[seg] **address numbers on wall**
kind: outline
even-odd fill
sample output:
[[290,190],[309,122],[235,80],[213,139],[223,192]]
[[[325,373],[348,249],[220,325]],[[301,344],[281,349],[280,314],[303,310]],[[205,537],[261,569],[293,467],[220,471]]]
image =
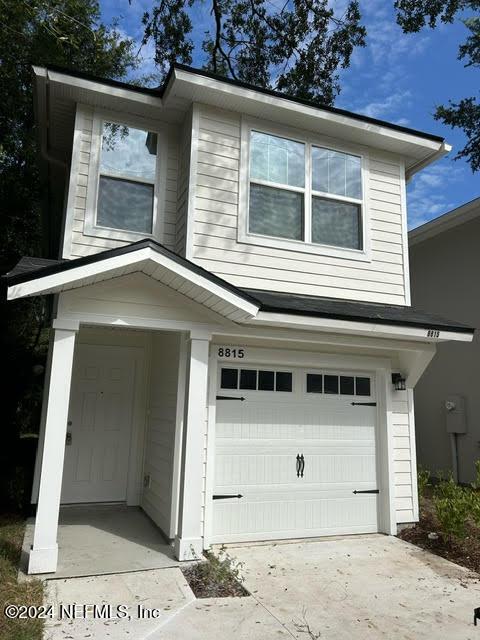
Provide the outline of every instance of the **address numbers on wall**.
[[219,358],[243,359],[246,357],[246,350],[241,347],[218,347],[217,354]]

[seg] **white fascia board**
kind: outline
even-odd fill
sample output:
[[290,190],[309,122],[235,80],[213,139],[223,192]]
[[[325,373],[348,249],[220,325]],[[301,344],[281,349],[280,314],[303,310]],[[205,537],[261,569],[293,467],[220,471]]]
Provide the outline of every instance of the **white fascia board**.
[[446,155],[452,150],[452,146],[445,142],[440,144],[438,149],[423,159],[407,166],[405,173],[405,178],[407,182],[418,172],[428,166],[434,163],[438,160],[442,158]]
[[179,69],[175,69],[170,82],[164,94],[165,105],[170,95],[178,95],[192,100],[201,102],[197,93],[202,90],[208,90],[211,96],[215,95],[229,97],[234,96],[239,105],[238,110],[242,110],[242,101],[256,105],[260,114],[263,106],[274,107],[284,114],[283,118],[289,113],[300,114],[308,118],[329,122],[343,128],[360,131],[369,136],[381,136],[385,139],[389,139],[403,145],[411,145],[420,152],[421,158],[409,158],[413,166],[421,162],[425,165],[436,160],[439,154],[444,155],[450,149],[449,145],[411,133],[401,131],[377,124],[360,120],[341,114],[336,113],[295,102],[286,98],[270,95],[251,89],[234,85]]
[[412,340],[428,343],[435,343],[449,341],[455,341],[472,342],[473,334],[441,330],[436,337],[428,337],[428,328],[423,328],[362,322],[300,315],[259,312],[256,317],[248,322],[249,325],[302,329],[310,331],[314,330],[359,335],[373,335],[377,337]]
[[149,106],[158,107],[162,107],[163,103],[162,98],[126,88],[113,86],[113,85],[86,79],[47,69],[42,70],[46,72],[44,76],[52,85],[62,85],[67,86],[74,90],[76,89],[98,94],[102,94],[110,97],[128,100]]
[[210,280],[148,247],[135,251],[71,268],[66,270],[27,281],[23,283],[13,285],[8,288],[7,296],[9,300],[61,291],[64,286],[75,289],[75,284],[99,275],[106,275],[118,269],[139,265],[143,262],[151,261],[158,266],[163,267],[188,281],[200,287],[244,312],[247,318],[253,317],[258,313],[259,307],[251,302]]

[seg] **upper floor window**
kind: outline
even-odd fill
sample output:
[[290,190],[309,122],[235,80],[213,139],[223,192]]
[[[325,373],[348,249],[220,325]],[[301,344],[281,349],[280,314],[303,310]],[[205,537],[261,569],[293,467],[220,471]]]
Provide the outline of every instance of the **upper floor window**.
[[152,234],[153,224],[158,138],[156,133],[105,121],[102,129],[96,222],[99,226],[139,233]]
[[250,134],[250,163],[248,233],[252,234],[356,250],[363,250],[362,225],[362,163],[358,156],[253,130]]

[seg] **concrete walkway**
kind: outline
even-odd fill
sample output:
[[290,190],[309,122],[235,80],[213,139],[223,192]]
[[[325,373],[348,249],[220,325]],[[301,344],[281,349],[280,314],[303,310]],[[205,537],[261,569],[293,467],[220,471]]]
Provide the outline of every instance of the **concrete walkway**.
[[[89,637],[101,640],[210,640],[230,638],[237,640],[268,640],[276,638],[295,638],[309,640],[319,633],[322,640],[370,639],[419,640],[466,640],[479,638],[480,631],[473,626],[473,609],[480,605],[480,588],[479,577],[460,567],[392,537],[374,535],[259,545],[239,545],[229,547],[229,554],[245,564],[245,583],[251,597],[196,600],[178,567],[109,576],[48,581],[46,601],[52,603],[87,603],[126,605],[131,619],[49,621],[45,637],[49,640],[78,640]],[[158,617],[139,620],[139,610],[158,609]]]
[[[166,542],[157,528],[144,512],[138,507],[130,507],[119,505],[79,505],[61,507],[58,530],[59,559],[56,573],[39,576],[47,579],[66,578],[138,571],[178,566],[180,563],[174,559],[172,546]],[[25,533],[19,579],[28,579],[26,572],[29,551],[33,542],[34,522],[33,518],[28,521]]]

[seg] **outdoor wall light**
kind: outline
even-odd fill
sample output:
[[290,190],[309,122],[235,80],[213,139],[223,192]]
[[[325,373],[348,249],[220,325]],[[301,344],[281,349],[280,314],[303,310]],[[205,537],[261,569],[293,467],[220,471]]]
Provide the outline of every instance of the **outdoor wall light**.
[[392,373],[392,384],[393,384],[396,391],[402,391],[406,390],[406,380],[405,378],[402,374],[398,373]]

